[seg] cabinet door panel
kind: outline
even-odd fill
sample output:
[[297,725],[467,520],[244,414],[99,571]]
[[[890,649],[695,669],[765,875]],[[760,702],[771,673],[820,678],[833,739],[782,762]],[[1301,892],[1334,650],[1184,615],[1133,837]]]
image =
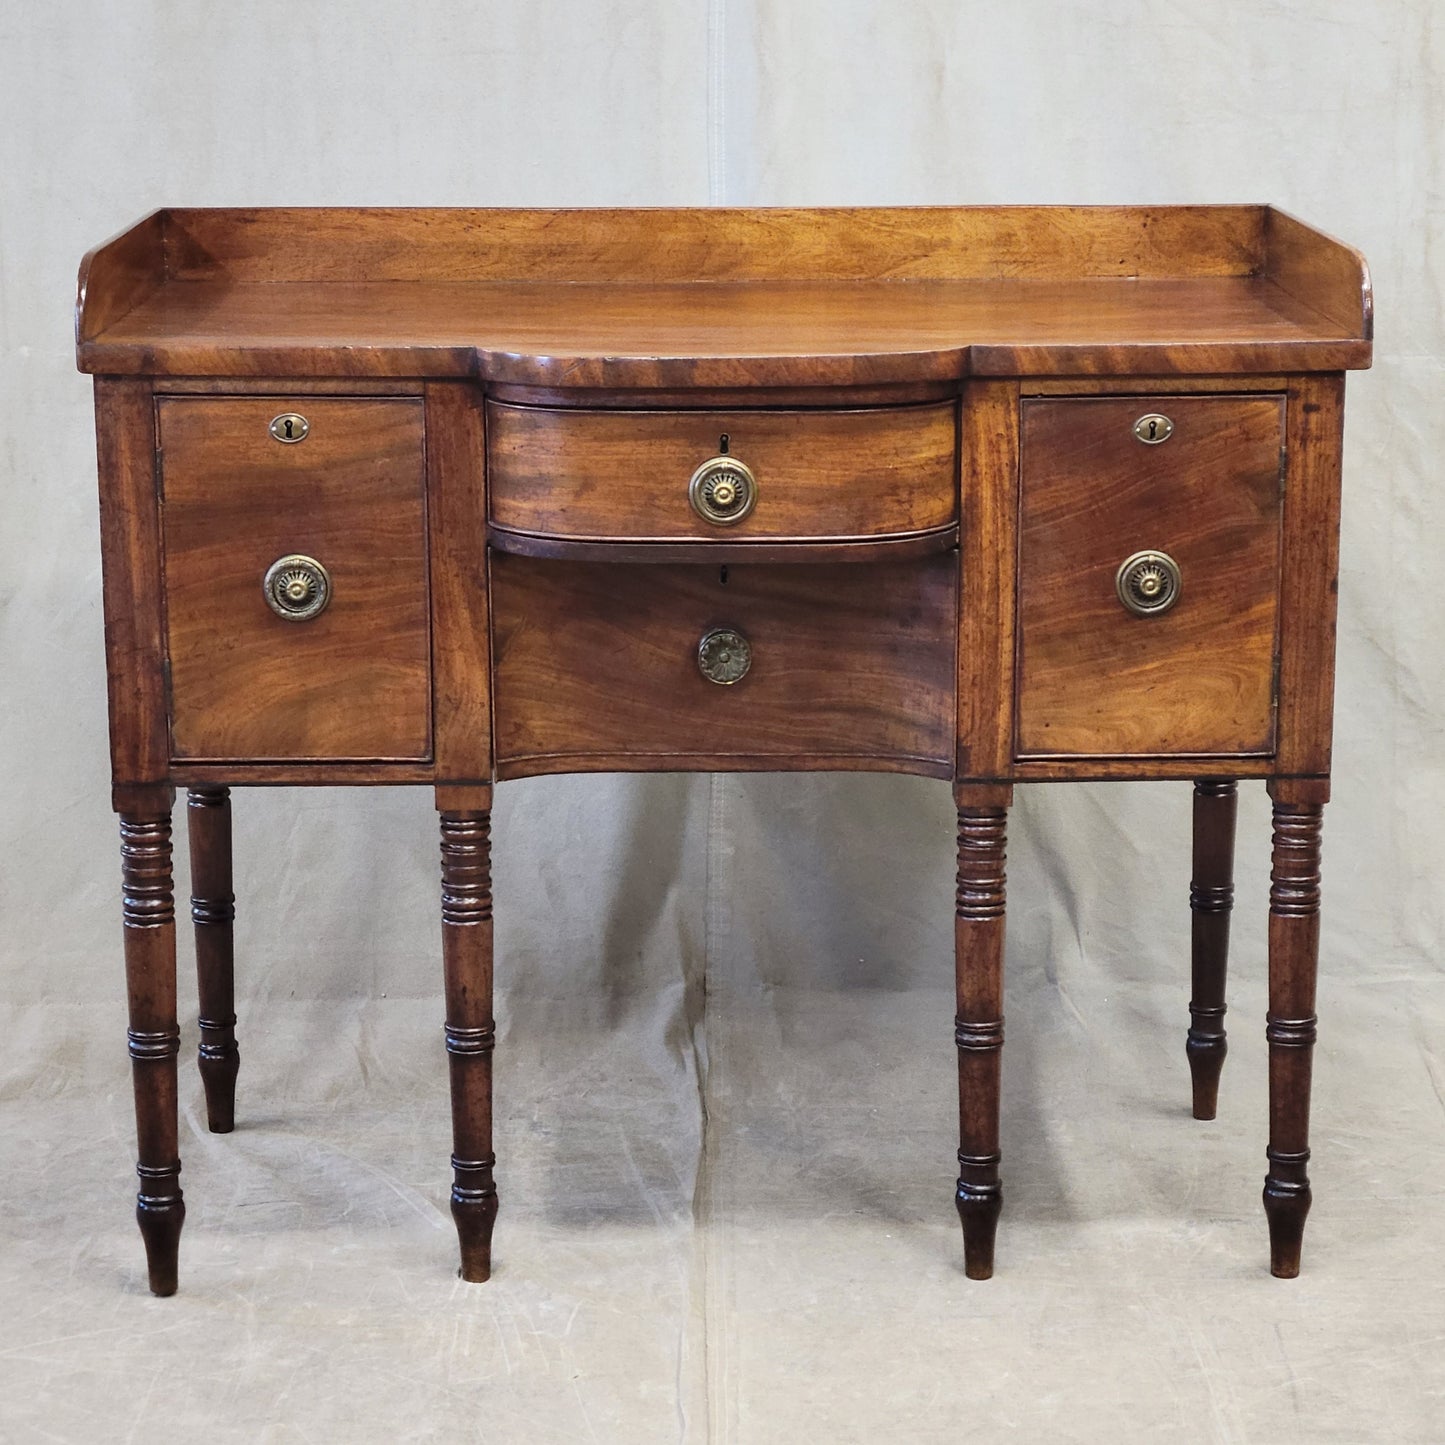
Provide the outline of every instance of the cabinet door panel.
[[[1280,492],[1283,398],[1229,396],[1030,399],[1022,405],[1019,600],[1018,755],[1268,755],[1274,748],[1274,668],[1280,563]],[[1167,553],[1181,569],[1177,603],[1166,613],[1141,617],[1128,612],[1116,593],[1116,574],[1124,560],[1145,549]],[[1134,435],[1134,421],[1155,412],[1170,418],[1173,434],[1162,444],[1143,443]]]
[[[419,400],[385,399],[164,398],[159,403],[173,755],[183,759],[425,759],[430,753],[430,682],[422,406]],[[297,553],[318,560],[330,575],[330,601],[319,615],[299,623],[280,616],[269,606],[261,584],[273,561]],[[268,430],[273,417],[293,410],[304,415],[310,428],[300,444],[279,443]]]

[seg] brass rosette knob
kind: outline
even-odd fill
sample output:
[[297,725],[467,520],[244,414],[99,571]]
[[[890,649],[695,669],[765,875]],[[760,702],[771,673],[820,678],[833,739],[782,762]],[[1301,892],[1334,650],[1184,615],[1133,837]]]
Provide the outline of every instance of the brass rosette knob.
[[726,686],[738,683],[749,671],[752,659],[751,646],[743,635],[731,628],[715,628],[705,633],[698,644],[697,655],[698,667],[703,677],[716,684]]
[[300,554],[289,554],[276,560],[266,572],[263,582],[263,590],[267,603],[277,615],[290,622],[305,622],[318,616],[329,604],[332,589],[329,575],[325,567],[316,559]]
[[758,487],[755,475],[747,465],[730,455],[718,455],[707,460],[694,472],[689,484],[689,500],[694,511],[706,521],[718,525],[730,525],[742,521],[753,509],[757,499]]
[[1116,593],[1121,603],[1131,614],[1141,617],[1159,616],[1173,608],[1178,601],[1182,586],[1180,567],[1167,553],[1155,550],[1144,550],[1131,554],[1119,567],[1116,576]]

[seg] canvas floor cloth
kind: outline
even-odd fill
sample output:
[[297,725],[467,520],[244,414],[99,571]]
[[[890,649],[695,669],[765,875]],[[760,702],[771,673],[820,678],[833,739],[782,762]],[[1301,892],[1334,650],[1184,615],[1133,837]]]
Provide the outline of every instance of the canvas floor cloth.
[[[1439,1269],[1445,1016],[1434,988],[1324,975],[1315,1105],[1315,1205],[1299,1281],[1270,1280],[1262,1209],[1265,1073],[1263,977],[1243,918],[1219,1121],[1191,1121],[1183,1043],[1188,971],[1177,964],[1188,921],[1175,918],[1155,980],[1107,981],[1118,960],[1096,942],[1072,960],[1018,885],[1010,951],[1004,1105],[1005,1209],[994,1281],[966,1281],[951,1195],[956,1134],[947,890],[921,957],[888,972],[858,941],[834,963],[842,985],[800,975],[785,944],[798,923],[760,900],[767,855],[713,860],[729,884],[711,910],[708,968],[701,970],[695,915],[660,868],[650,908],[636,879],[623,889],[636,913],[599,920],[603,947],[565,989],[537,967],[500,905],[496,1276],[484,1287],[456,1280],[440,991],[432,998],[240,999],[242,1068],[236,1133],[205,1133],[189,979],[183,984],[182,1149],[188,1208],[178,1296],[150,1299],[131,1209],[133,1125],[118,1003],[6,1007],[0,1101],[0,1442],[81,1441],[168,1435],[226,1441],[730,1442],[1031,1440],[1438,1441],[1445,1414],[1445,1285]],[[627,976],[628,940],[672,933],[674,968]],[[738,946],[727,916],[745,893],[774,935],[766,951]]]

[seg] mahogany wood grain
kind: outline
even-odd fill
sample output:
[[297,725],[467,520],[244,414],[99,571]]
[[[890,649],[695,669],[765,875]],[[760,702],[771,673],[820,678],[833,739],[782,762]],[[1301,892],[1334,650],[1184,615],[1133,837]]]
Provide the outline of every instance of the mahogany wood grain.
[[761,406],[797,409],[848,409],[864,407],[893,407],[957,401],[958,387],[955,378],[929,381],[907,381],[857,387],[818,385],[759,388],[755,386],[712,387],[701,393],[696,387],[670,389],[661,387],[579,388],[515,385],[489,380],[485,391],[490,400],[509,405],[580,409],[615,408],[629,410],[689,410],[703,404],[716,409],[756,409]]
[[135,1212],[147,1255],[150,1292],[160,1296],[174,1295],[177,1287],[179,1239],[186,1211],[179,1181],[177,1063],[180,1041],[178,1026],[174,899],[172,877],[171,821],[169,815],[142,817],[123,815],[120,820],[124,938],[129,1021],[128,1036],[137,1124],[139,1193]]
[[205,1093],[209,1130],[214,1133],[229,1133],[234,1129],[235,1091],[239,1065],[234,997],[234,932],[235,902],[233,890],[230,793],[226,786],[190,789],[187,810],[192,889],[191,910],[195,938],[199,1007],[199,1034],[198,1065]]
[[1270,207],[1265,214],[1264,269],[1269,281],[1345,329],[1367,341],[1373,338],[1373,301],[1370,271],[1362,253],[1323,234],[1286,213]]
[[154,411],[149,386],[144,382],[99,377],[94,384],[100,499],[100,532],[104,560],[102,594],[105,628],[112,782],[114,790],[166,782],[170,750],[167,723],[163,594],[160,586],[161,546]]
[[656,285],[575,283],[555,289],[519,282],[295,282],[280,286],[171,282],[79,350],[81,369],[116,373],[288,377],[468,377],[515,386],[623,389],[858,387],[952,381],[971,375],[1059,376],[1332,370],[1369,363],[1369,342],[1348,336],[1261,279],[1208,278],[1119,282],[1000,280],[725,283]]
[[240,785],[263,786],[334,786],[430,784],[435,781],[435,766],[429,762],[416,764],[392,762],[335,762],[331,761],[242,763],[236,762],[197,762],[178,760],[172,764],[171,777],[180,786]]
[[1138,395],[1173,393],[1183,395],[1217,394],[1285,393],[1291,380],[1288,375],[1226,373],[1219,375],[1190,375],[1186,377],[1119,375],[1094,377],[1026,378],[1019,383],[1022,397]]
[[973,1280],[993,1277],[995,1238],[1002,1205],[1000,1180],[1000,1087],[1003,1038],[1003,968],[1005,921],[1005,861],[1007,806],[978,801],[966,789],[955,792],[962,799],[958,811],[958,862],[955,929],[956,957],[956,1040],[959,1068],[960,1143],[956,1204],[963,1228],[966,1275]]
[[[1102,754],[1269,754],[1274,746],[1274,668],[1280,561],[1281,398],[1169,397],[1054,399],[1023,402],[1022,506],[1020,519],[1018,748],[1021,755]],[[1173,556],[1183,573],[1179,602],[1166,614],[1142,618],[1130,615],[1115,595],[1115,573],[1124,560],[1141,549],[1159,549]],[[1158,446],[1140,444],[1131,431],[1136,417],[1158,410],[1174,421],[1172,438]]]
[[872,386],[986,375],[1061,375],[1330,370],[1369,363],[1368,323],[1335,300],[1345,290],[1368,307],[1369,276],[1356,252],[1262,206],[1212,207],[1004,207],[494,211],[369,209],[175,210],[161,213],[88,258],[77,322],[79,363],[93,372],[223,376],[476,376],[494,383],[549,387]]
[[785,279],[844,280],[1121,278],[1250,276],[1262,269],[1266,207],[1248,205],[1217,206],[1077,206],[472,209],[338,208],[173,209],[165,213],[169,275],[182,280],[224,279],[249,284],[318,280],[415,282],[434,279],[574,283],[765,282]]
[[1318,1027],[1315,1006],[1319,934],[1322,804],[1297,800],[1288,781],[1270,783],[1273,806],[1273,839],[1269,915],[1269,1009],[1266,1033],[1269,1051],[1270,1129],[1268,1151],[1269,1167],[1263,1194],[1271,1241],[1271,1271],[1276,1277],[1293,1278],[1299,1273],[1303,1229],[1313,1199],[1308,1176],[1311,1068]]
[[485,534],[485,444],[483,406],[475,388],[463,383],[430,382],[426,394],[432,627],[434,737],[437,781],[452,783],[490,783],[492,778],[491,667]]
[[1207,1121],[1216,1118],[1219,1081],[1228,1049],[1225,1026],[1228,948],[1234,892],[1234,853],[1237,807],[1237,782],[1232,779],[1211,778],[1196,780],[1193,792],[1193,858],[1190,888],[1191,928],[1191,1022],[1185,1045],[1191,1072],[1194,1118]]
[[445,1040],[449,1063],[454,1141],[451,1209],[459,1237],[462,1279],[482,1283],[490,1277],[492,1233],[498,1209],[492,1133],[492,1064],[496,1034],[492,1008],[493,980],[493,928],[490,862],[490,817],[487,811],[441,812],[441,911],[446,1004]]
[[[583,410],[490,405],[487,409],[488,494],[491,523],[518,532],[551,538],[599,541],[725,541],[730,547],[754,540],[834,540],[910,536],[949,527],[957,521],[957,405],[860,410]],[[689,503],[689,481],[699,466],[723,453],[748,466],[756,479],[756,504],[740,521],[721,525],[704,520]]]
[[1287,467],[1285,476],[1282,557],[1277,771],[1282,774],[1328,776],[1331,768],[1344,388],[1344,376],[1300,377],[1290,385],[1287,409]]
[[1218,772],[1225,763],[1230,775],[1239,779],[1272,777],[1275,773],[1272,757],[1227,757],[1182,754],[1164,757],[1153,755],[1113,758],[1023,758],[1016,761],[1011,775],[1017,782],[1190,780],[1205,772]]
[[966,388],[960,437],[962,547],[958,647],[958,739],[956,776],[962,780],[1008,777],[1014,748],[1015,620],[1019,462],[1019,418],[1017,385],[1005,382],[973,382]]
[[[277,400],[171,398],[158,401],[164,461],[165,560],[174,754],[183,759],[423,759],[430,755],[430,675],[422,404],[414,400],[307,399],[294,407]],[[273,614],[263,595],[262,580],[273,561],[292,552],[317,558],[331,573],[332,602],[317,618],[297,623]],[[300,444],[280,445],[268,433],[274,415],[303,408],[311,430]]]
[[161,376],[156,378],[154,388],[157,395],[195,396],[269,396],[293,400],[314,396],[381,397],[420,396],[424,394],[426,384],[423,380],[393,377],[379,379],[310,377],[299,382],[294,378]]
[[[886,567],[659,566],[631,569],[599,564],[540,562],[494,553],[491,560],[496,754],[499,773],[615,769],[622,759],[661,769],[819,766],[876,768],[950,775],[953,768],[957,558],[952,554]],[[737,685],[718,685],[701,676],[697,659],[698,641],[712,628],[737,629],[752,645],[752,668]]]
[[496,550],[519,556],[583,562],[632,563],[694,563],[705,558],[710,564],[759,563],[786,563],[791,565],[846,564],[905,561],[958,550],[960,539],[959,526],[953,524],[922,533],[865,540],[813,541],[729,541],[724,538],[675,542],[571,540],[510,531],[494,525],[487,528],[488,543]]
[[169,218],[168,212],[156,211],[84,255],[78,273],[75,309],[75,334],[77,346],[84,345],[148,297],[168,279],[165,251],[165,233]]

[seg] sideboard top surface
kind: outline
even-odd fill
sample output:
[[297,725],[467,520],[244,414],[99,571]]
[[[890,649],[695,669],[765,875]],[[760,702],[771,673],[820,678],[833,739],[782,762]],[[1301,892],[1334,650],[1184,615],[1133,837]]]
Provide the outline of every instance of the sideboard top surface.
[[567,388],[873,385],[990,376],[1155,375],[1337,370],[1370,365],[1372,292],[1359,253],[1266,206],[819,209],[495,210],[292,209],[159,211],[85,257],[77,302],[77,357],[82,371],[119,375],[276,378],[473,376],[499,384]]

